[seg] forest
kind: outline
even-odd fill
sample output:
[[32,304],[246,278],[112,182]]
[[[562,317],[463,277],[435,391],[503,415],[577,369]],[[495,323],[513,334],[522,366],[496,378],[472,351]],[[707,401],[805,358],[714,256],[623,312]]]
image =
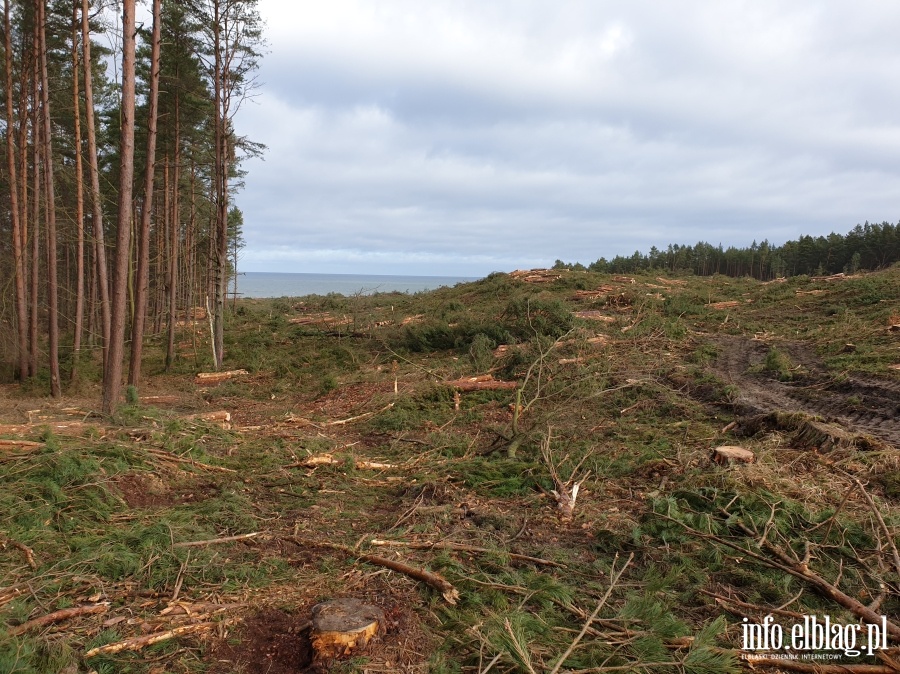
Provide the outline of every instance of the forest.
[[828,275],[886,268],[900,260],[900,223],[893,225],[887,222],[873,224],[867,223],[855,227],[845,235],[831,233],[827,237],[804,235],[778,246],[765,241],[744,248],[716,246],[701,241],[694,246],[671,244],[663,251],[653,246],[646,255],[637,250],[631,257],[617,256],[609,261],[602,257],[586,267],[580,263],[566,263],[558,259],[553,268],[622,274],[649,271],[689,272],[701,276],[720,274],[733,277],[750,277],[763,281],[802,275]]
[[103,375],[103,408],[109,413],[120,402],[124,361],[128,358],[127,382],[136,386],[140,382],[143,339],[146,334],[165,335],[167,370],[175,357],[175,326],[202,306],[212,315],[216,366],[221,364],[227,284],[236,264],[242,216],[233,199],[242,182],[241,159],[263,150],[235,129],[235,114],[256,88],[256,71],[265,45],[256,0],[153,0],[139,22],[135,0],[115,3],[94,0],[4,1],[2,78],[4,142],[0,146],[0,283],[5,301],[0,309],[0,375],[4,379],[41,380],[55,397],[82,377]]

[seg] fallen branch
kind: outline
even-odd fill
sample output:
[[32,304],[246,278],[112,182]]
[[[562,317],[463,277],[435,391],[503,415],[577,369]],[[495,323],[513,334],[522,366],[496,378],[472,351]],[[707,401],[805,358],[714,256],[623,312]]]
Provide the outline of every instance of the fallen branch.
[[200,385],[217,384],[233,378],[245,375],[249,375],[249,371],[242,369],[237,370],[205,373],[198,373],[195,377],[194,383]]
[[328,422],[323,425],[327,426],[336,426],[348,424],[356,421],[370,417],[390,409],[394,406],[393,402],[376,411],[369,412],[356,416],[345,419]]
[[177,463],[183,463],[208,470],[229,473],[236,473],[236,470],[219,466],[215,466],[197,461],[189,457],[184,457],[156,448],[149,448],[144,450],[149,454],[166,461]]
[[882,516],[878,507],[859,479],[851,475],[844,473],[856,486],[860,491],[870,508],[879,525],[885,536],[892,553],[895,570],[900,579],[900,553],[894,541],[894,537],[888,528]]
[[615,558],[611,570],[611,575],[609,587],[603,596],[599,601],[595,609],[585,622],[581,630],[557,662],[549,674],[557,674],[566,660],[572,653],[586,633],[612,593],[622,575],[633,559],[635,554],[631,553],[625,563],[617,573],[615,569],[615,564],[618,559],[618,554]]
[[700,588],[699,593],[715,598],[717,604],[730,604],[739,608],[743,608],[752,611],[761,613],[765,615],[770,614],[800,619],[806,618],[806,614],[804,614],[779,608],[773,608],[765,607],[745,602],[739,600],[714,593]]
[[487,554],[493,553],[506,555],[513,559],[533,563],[538,565],[551,566],[559,568],[567,568],[565,565],[554,561],[515,553],[496,551],[485,548],[460,543],[448,542],[407,542],[401,541],[372,539],[369,544],[377,546],[387,546],[404,547],[412,549],[427,550],[435,549],[482,553]]
[[110,606],[110,602],[103,602],[101,603],[69,608],[56,611],[34,619],[8,629],[8,633],[12,636],[17,636],[34,629],[80,616],[98,614],[106,612]]
[[232,621],[194,623],[174,628],[166,631],[127,639],[115,643],[93,648],[86,652],[84,658],[90,658],[99,655],[115,654],[124,651],[136,651],[148,646],[180,636],[207,630],[217,626],[234,622]]
[[362,554],[350,547],[338,544],[321,541],[314,541],[288,536],[282,539],[302,546],[321,547],[341,551],[349,555],[356,556],[359,560],[396,571],[430,586],[439,591],[449,604],[455,605],[460,595],[454,586],[438,574],[413,567],[403,563],[370,554]]
[[251,539],[261,535],[260,531],[251,533],[198,541],[176,543],[172,546],[178,548],[193,547],[200,547],[231,542]]
[[37,567],[34,555],[33,550],[27,546],[20,542],[3,536],[0,540],[0,545],[4,546],[8,544],[22,551],[30,568],[36,571]]
[[[695,536],[721,544],[734,550],[747,557],[772,568],[778,569],[810,584],[822,594],[850,611],[869,624],[878,625],[882,624],[882,616],[845,593],[828,581],[810,569],[806,563],[793,559],[776,545],[768,541],[762,541],[763,549],[773,555],[775,560],[713,534],[708,534],[697,530],[672,517],[657,512],[657,516],[677,524]],[[886,626],[887,631],[892,637],[900,639],[900,626],[888,620]],[[737,525],[741,527],[745,534],[754,537],[758,535],[738,520]]]

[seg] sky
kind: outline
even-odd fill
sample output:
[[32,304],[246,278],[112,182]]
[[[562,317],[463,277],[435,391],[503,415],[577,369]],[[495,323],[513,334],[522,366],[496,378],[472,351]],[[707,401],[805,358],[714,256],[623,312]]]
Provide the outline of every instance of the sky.
[[269,43],[258,74],[259,89],[237,114],[236,132],[268,147],[262,159],[247,159],[245,187],[234,199],[245,215],[242,271],[482,276],[492,272],[552,265],[556,259],[586,263],[674,243],[748,246],[755,240],[779,244],[804,234],[846,233],[858,223],[900,220],[900,39],[900,4],[873,0],[627,0],[259,0]]

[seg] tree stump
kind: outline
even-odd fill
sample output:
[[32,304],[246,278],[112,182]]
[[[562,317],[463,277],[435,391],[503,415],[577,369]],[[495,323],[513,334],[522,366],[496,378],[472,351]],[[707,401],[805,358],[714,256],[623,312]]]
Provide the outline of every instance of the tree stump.
[[727,465],[734,462],[745,463],[752,463],[756,460],[753,452],[747,449],[736,446],[721,446],[714,449],[711,458],[712,461],[720,465]]
[[385,619],[383,611],[378,607],[365,604],[356,599],[346,598],[320,603],[312,608],[312,627],[310,637],[316,661],[328,660],[344,656],[364,648],[383,626]]

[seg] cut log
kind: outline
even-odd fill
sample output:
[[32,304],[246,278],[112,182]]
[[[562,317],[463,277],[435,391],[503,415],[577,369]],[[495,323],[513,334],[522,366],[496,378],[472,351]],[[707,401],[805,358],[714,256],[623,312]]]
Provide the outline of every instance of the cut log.
[[480,375],[478,376],[443,382],[448,386],[461,391],[516,389],[519,383],[499,380],[495,380],[492,375]]
[[720,465],[728,465],[735,462],[742,463],[753,463],[755,460],[755,454],[750,450],[736,446],[721,446],[714,449],[712,453],[711,460]]
[[22,440],[18,440],[0,439],[0,450],[13,449],[36,449],[44,446],[45,443]]
[[231,428],[231,414],[227,411],[222,410],[218,411],[208,412],[189,415],[185,417],[186,420],[207,422],[216,425],[218,425],[227,430]]
[[383,629],[385,618],[383,611],[375,606],[366,604],[356,599],[346,598],[320,603],[312,608],[312,625],[310,637],[316,661],[325,661],[349,655],[362,649]]
[[239,376],[248,375],[249,371],[242,369],[237,370],[206,373],[198,373],[195,378],[195,384],[202,385],[206,385],[217,384],[222,382]]
[[588,320],[595,320],[610,323],[616,322],[616,317],[609,316],[600,311],[594,310],[590,310],[588,311],[573,312],[576,317]]
[[144,405],[173,405],[181,402],[181,397],[174,395],[155,395],[153,396],[142,396],[139,398],[139,402]]

